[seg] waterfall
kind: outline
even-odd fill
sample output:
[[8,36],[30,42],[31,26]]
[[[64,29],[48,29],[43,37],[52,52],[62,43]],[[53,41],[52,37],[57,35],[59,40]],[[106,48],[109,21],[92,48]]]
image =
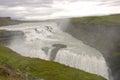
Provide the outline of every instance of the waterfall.
[[20,31],[24,33],[23,37],[25,38],[23,39],[22,39],[18,37],[17,38],[13,36],[13,38],[11,41],[10,45],[8,45],[8,47],[15,51],[24,56],[42,58],[40,59],[50,60],[64,64],[69,66],[72,67],[86,71],[92,73],[100,75],[106,78],[107,79],[109,79],[109,75],[108,70],[109,69],[106,64],[106,62],[104,58],[100,52],[94,48],[91,47],[85,44],[81,41],[74,38],[70,35],[67,33],[63,31],[58,27],[57,23],[53,22],[39,22],[35,23],[25,23],[17,25],[12,25],[8,26],[0,27],[0,30],[16,31]]
[[[69,66],[77,68],[91,73],[98,74],[99,74],[104,77],[108,79],[108,73],[107,75],[108,71],[107,72],[108,68],[109,67],[105,67],[107,66],[105,61],[103,57],[101,56],[97,56],[99,57],[95,56],[100,53],[96,52],[96,54],[92,55],[86,55],[89,53],[79,52],[80,54],[74,52],[74,51],[66,49],[63,49],[59,51],[57,55],[55,61],[57,62],[61,62],[59,63],[65,64]],[[89,54],[91,54],[90,51]]]

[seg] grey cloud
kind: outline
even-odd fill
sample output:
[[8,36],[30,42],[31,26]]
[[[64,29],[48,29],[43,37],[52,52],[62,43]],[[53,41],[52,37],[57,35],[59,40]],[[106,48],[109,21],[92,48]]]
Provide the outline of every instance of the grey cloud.
[[120,1],[118,0],[113,2],[113,6],[120,6]]
[[[82,1],[97,1],[102,2],[105,6],[105,4],[112,5],[116,5],[120,4],[120,1],[118,0],[0,0],[0,5],[5,6],[10,6],[8,7],[15,6],[25,6],[38,7],[50,7],[54,1],[64,2],[65,1],[69,2]],[[111,4],[111,2],[112,2],[112,3]]]
[[43,6],[47,7],[48,6],[49,8],[54,1],[62,2],[66,1],[64,2],[71,2],[80,1],[78,0],[0,0],[0,5],[12,7],[10,6],[27,6],[40,7],[42,6],[45,7]]
[[111,6],[120,6],[120,1],[118,0],[102,0],[100,5],[104,5]]
[[10,6],[31,6],[36,7],[41,6],[45,6],[45,7],[50,5],[50,3],[51,5],[53,1],[51,0],[0,0],[0,5],[12,7]]
[[[48,15],[49,13],[49,15],[53,13],[54,12],[51,8],[51,6],[53,2],[53,0],[0,0],[0,16],[8,16],[12,17],[21,18],[22,17],[23,18],[28,15]],[[22,7],[26,9],[20,10],[15,10],[17,9],[13,10],[12,9],[12,8],[16,8],[17,7]],[[34,9],[37,8],[46,9],[44,10],[38,11]],[[24,12],[25,10],[25,14]]]
[[[63,14],[62,15],[58,13],[62,13],[66,12],[68,11],[64,11],[66,10],[62,8],[62,9],[58,6],[54,7],[52,6],[56,3],[53,2],[57,1],[58,4],[61,3],[67,2],[68,4],[71,3],[79,1],[87,1],[96,2],[100,2],[99,6],[100,5],[101,5],[105,6],[103,5],[107,6],[105,5],[109,6],[118,6],[120,5],[120,1],[118,0],[0,0],[0,16],[9,16],[14,18],[21,19],[21,18],[23,19],[28,16],[46,16],[44,15],[49,16],[55,14],[55,15],[64,16],[64,14]],[[96,5],[98,5],[97,3]],[[19,7],[21,8],[18,8]]]

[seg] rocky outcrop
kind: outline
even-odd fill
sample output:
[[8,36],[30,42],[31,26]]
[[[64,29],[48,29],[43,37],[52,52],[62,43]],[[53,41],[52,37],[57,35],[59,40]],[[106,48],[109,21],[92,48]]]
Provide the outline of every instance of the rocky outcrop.
[[23,34],[23,33],[19,31],[0,31],[0,44],[4,45],[8,45],[12,39],[17,37],[19,35],[21,39]]
[[2,64],[4,65],[0,65],[0,79],[2,75],[2,78],[3,76],[5,80],[10,80],[8,79],[13,80],[45,80],[43,79],[39,79],[32,77],[29,73],[20,71],[21,70],[17,70],[11,66],[7,64]]
[[28,74],[20,71],[18,70],[16,70],[11,66],[7,64],[2,64],[4,65],[0,65],[0,76],[3,76],[5,78],[10,78],[14,80],[17,80],[15,79],[19,80],[20,79],[25,80],[27,78]]

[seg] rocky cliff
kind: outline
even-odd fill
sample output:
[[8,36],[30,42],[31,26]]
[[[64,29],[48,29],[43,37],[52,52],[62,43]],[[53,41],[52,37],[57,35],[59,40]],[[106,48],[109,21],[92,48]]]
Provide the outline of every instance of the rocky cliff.
[[66,31],[67,32],[73,36],[74,37],[78,39],[83,41],[84,43],[89,45],[95,48],[101,52],[103,53],[104,57],[105,57],[109,67],[111,68],[114,79],[115,80],[119,80],[120,78],[119,76],[120,72],[120,35],[119,37],[120,31],[120,15],[118,14],[116,15],[102,16],[98,17],[96,16],[90,17],[76,18],[72,18],[70,21],[70,23],[67,28]]

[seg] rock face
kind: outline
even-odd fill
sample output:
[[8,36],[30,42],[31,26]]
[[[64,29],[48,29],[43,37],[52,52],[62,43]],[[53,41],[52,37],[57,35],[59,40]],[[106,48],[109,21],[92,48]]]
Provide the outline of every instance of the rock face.
[[9,40],[10,41],[12,36],[9,31],[0,31],[0,44],[4,44],[5,45],[9,44]]
[[[118,75],[120,74],[120,55],[119,57],[120,53],[120,35],[119,37],[120,31],[120,26],[107,26],[99,24],[86,24],[88,23],[84,24],[79,22],[71,22],[71,24],[67,27],[66,32],[70,34],[74,37],[78,39],[83,41],[86,44],[91,46],[95,48],[101,52],[105,58],[107,62],[109,67],[111,68],[114,79],[115,80],[119,80],[120,78]],[[117,52],[117,56],[116,54]]]
[[0,32],[0,44],[5,45],[9,45],[10,41],[14,38],[18,36],[22,36],[19,38],[22,38],[23,33],[19,31],[11,31],[13,32],[9,31],[5,31],[3,30],[1,31]]
[[4,65],[0,65],[0,79],[2,75],[2,78],[3,76],[5,80],[37,80],[35,79],[30,75],[24,72],[22,72],[18,70],[16,70],[11,66],[7,64],[2,64]]

